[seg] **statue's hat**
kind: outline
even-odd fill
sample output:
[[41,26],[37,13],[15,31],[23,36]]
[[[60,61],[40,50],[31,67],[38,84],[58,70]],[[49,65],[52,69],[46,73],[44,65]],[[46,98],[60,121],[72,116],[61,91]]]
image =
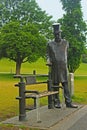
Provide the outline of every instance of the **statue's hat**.
[[54,32],[61,32],[60,27],[60,23],[54,23],[53,26]]

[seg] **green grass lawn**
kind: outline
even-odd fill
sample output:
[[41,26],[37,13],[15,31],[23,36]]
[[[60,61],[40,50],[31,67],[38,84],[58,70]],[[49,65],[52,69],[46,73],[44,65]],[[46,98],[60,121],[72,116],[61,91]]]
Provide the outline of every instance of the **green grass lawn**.
[[87,77],[87,63],[81,63],[79,67],[75,72],[75,75],[86,75]]
[[[14,84],[18,82],[18,79],[14,79],[13,76],[15,72],[15,63],[11,61],[5,59],[0,61],[0,121],[4,120],[13,116],[18,115],[18,102],[15,98],[17,95],[18,97],[18,87],[15,87]],[[74,96],[72,97],[73,101],[74,102],[82,104],[87,104],[87,64],[81,64],[79,68],[75,73],[74,88]],[[30,64],[28,63],[22,64],[21,74],[30,74],[34,71],[32,70],[36,70],[36,73],[39,74],[46,74],[48,73],[48,69],[44,60],[40,59],[35,63]],[[43,98],[42,100],[41,98],[41,104],[47,104],[47,98]],[[31,104],[32,102],[27,101],[27,104]],[[44,88],[46,86],[43,86],[43,90]]]
[[[46,63],[43,59],[39,59],[37,62],[33,63],[30,63],[26,62],[28,63],[23,63],[21,69],[21,73],[24,73],[22,74],[27,73],[28,74],[33,73],[33,70],[36,70],[36,73],[39,74],[47,74],[48,70],[48,66],[47,68]],[[7,59],[2,59],[4,60],[0,60],[0,73],[4,72],[7,73],[15,73],[15,62],[11,61],[10,61]],[[87,75],[87,64],[81,63],[79,68],[76,70],[75,75]]]
[[[37,60],[39,61],[32,63],[30,63],[26,62],[28,63],[23,63],[21,69],[21,74],[25,74],[23,73],[28,74],[32,74],[34,69],[35,71],[36,69],[36,73],[39,74],[46,74],[48,71],[48,67],[46,66],[46,62],[42,59]],[[8,59],[2,59],[4,60],[0,60],[0,72],[3,73],[15,73],[15,62],[7,60]]]

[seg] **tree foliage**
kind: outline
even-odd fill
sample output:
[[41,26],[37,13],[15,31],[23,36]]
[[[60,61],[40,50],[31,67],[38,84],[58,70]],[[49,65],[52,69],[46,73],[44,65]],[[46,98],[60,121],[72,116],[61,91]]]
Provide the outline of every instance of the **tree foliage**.
[[46,35],[49,34],[50,34],[51,30],[50,32],[50,26],[52,25],[52,21],[51,20],[52,16],[48,16],[45,11],[42,11],[42,10],[35,1],[36,0],[1,0],[0,3],[1,8],[0,9],[0,26],[2,26],[6,23],[10,22],[11,21],[20,21],[21,24],[25,24],[29,22],[35,24],[33,23],[37,24],[38,27],[41,33],[45,35],[49,40],[50,35]]
[[84,49],[86,41],[86,36],[85,34],[87,30],[86,25],[86,24],[83,19],[83,15],[81,9],[81,0],[61,0],[65,14],[64,13],[63,18],[58,20],[61,24],[61,27],[63,31],[62,32],[62,36],[69,41],[69,47],[68,62],[68,66],[69,72],[75,72],[75,71],[79,66],[81,61],[81,57],[84,51]]
[[1,57],[6,57],[16,62],[16,74],[19,74],[20,72],[21,64],[27,61],[29,62],[33,62],[37,60],[40,56],[44,57],[46,44],[46,39],[43,37],[44,36],[38,33],[38,28],[33,24],[28,23],[27,25],[23,25],[23,26],[18,22],[12,22],[10,23],[9,23],[2,27],[1,32],[1,45],[0,45],[2,49],[0,51]]
[[42,11],[41,9],[35,1],[36,0],[1,0],[0,3],[0,26],[1,30],[0,37],[0,58],[5,57],[10,59],[16,62],[16,74],[20,74],[21,64],[27,61],[29,62],[33,62],[37,60],[40,56],[44,57],[46,52],[46,44],[47,40],[51,39],[51,28],[52,22],[51,20],[52,16],[48,16],[45,11]]

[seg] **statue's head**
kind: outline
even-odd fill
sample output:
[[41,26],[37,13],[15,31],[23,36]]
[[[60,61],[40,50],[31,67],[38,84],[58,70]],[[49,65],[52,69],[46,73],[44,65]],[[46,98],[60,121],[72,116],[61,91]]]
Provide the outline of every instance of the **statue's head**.
[[58,42],[61,38],[61,32],[60,27],[60,23],[54,23],[53,26],[53,30],[56,42],[57,40]]

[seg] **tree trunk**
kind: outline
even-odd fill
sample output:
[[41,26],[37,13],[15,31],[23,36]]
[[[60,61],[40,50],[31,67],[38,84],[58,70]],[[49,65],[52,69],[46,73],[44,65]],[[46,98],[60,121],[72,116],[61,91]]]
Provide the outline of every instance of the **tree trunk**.
[[20,75],[21,65],[22,63],[19,61],[17,61],[16,64],[16,75]]

